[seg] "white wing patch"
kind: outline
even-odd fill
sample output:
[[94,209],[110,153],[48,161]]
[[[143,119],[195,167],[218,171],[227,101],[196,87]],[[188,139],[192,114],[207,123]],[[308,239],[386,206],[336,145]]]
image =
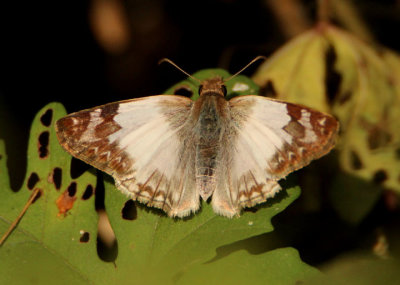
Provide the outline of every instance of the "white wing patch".
[[212,204],[215,211],[226,216],[238,215],[242,207],[251,207],[275,195],[281,188],[277,182],[289,173],[306,165],[312,160],[324,155],[333,147],[338,128],[337,121],[332,117],[302,106],[273,100],[258,96],[240,96],[229,101],[231,108],[231,127],[230,136],[225,136],[222,142],[223,147],[229,150],[222,154],[220,159],[229,166],[222,170],[219,178],[218,187],[213,196]]
[[57,134],[62,145],[72,154],[78,158],[108,173],[114,177],[117,187],[134,199],[162,209],[172,216],[185,216],[197,210],[199,206],[199,196],[194,186],[194,165],[192,137],[186,134],[192,127],[187,124],[193,103],[190,99],[178,96],[161,95],[110,104],[72,114],[62,119],[57,122]]

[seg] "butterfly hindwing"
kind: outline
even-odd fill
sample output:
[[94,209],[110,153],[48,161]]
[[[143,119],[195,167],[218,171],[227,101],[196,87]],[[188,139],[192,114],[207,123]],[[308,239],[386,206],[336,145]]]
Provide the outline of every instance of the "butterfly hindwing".
[[74,156],[113,176],[117,187],[131,197],[152,206],[162,209],[172,216],[185,216],[198,209],[199,205],[199,194],[195,191],[194,146],[193,137],[190,133],[193,128],[190,117],[193,101],[187,98],[179,96],[160,95],[118,102],[71,114],[59,120],[56,127],[59,140],[62,146]]
[[251,207],[266,200],[280,190],[278,181],[291,172],[307,165],[314,159],[318,158],[329,152],[334,145],[338,129],[338,123],[333,117],[303,106],[274,100],[259,96],[249,96],[238,96],[229,101],[231,117],[229,136],[224,136],[221,142],[222,148],[226,150],[221,154],[221,173],[217,190],[213,195],[212,205],[216,212],[227,216],[232,216],[240,213],[242,207]]

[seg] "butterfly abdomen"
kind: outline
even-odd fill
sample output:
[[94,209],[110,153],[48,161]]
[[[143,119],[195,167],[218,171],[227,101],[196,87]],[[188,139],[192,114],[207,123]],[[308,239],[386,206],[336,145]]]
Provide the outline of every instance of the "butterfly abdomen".
[[223,105],[226,101],[222,98],[217,96],[208,95],[201,98],[202,107],[199,116],[197,126],[198,139],[196,147],[196,185],[202,198],[206,200],[211,196],[216,186],[216,175],[215,173],[218,166],[217,158],[220,150],[220,139],[223,131],[221,119],[221,102]]

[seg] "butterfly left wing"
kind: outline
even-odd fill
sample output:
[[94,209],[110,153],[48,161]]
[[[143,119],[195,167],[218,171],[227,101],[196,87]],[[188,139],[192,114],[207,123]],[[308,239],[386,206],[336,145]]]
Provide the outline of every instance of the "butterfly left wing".
[[249,95],[235,97],[229,101],[230,109],[230,117],[227,121],[227,133],[222,140],[222,152],[219,157],[220,165],[218,176],[218,185],[212,197],[212,204],[215,212],[230,217],[239,214],[242,207],[251,207],[273,196],[281,189],[277,181],[289,174],[289,173],[305,166],[314,160],[328,153],[334,146],[338,130],[338,121],[331,116],[303,106],[256,96]]
[[113,176],[117,187],[131,197],[149,205],[162,209],[171,216],[185,216],[199,209],[199,195],[196,191],[195,183],[194,156],[195,152],[192,133],[193,126],[190,117],[193,101],[185,97],[179,96],[159,95],[113,103],[71,114],[57,121],[56,128],[57,135],[62,146],[74,156]]

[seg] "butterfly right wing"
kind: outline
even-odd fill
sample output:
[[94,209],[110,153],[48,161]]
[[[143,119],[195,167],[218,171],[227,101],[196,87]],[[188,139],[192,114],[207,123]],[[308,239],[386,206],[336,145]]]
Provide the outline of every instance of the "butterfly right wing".
[[230,109],[230,117],[226,119],[226,130],[221,143],[222,152],[219,158],[220,164],[218,176],[218,186],[212,197],[212,204],[215,212],[230,217],[239,214],[241,209],[245,207],[250,207],[263,202],[268,198],[273,197],[281,188],[277,181],[289,174],[289,173],[305,166],[312,161],[328,153],[334,146],[339,126],[337,120],[331,116],[303,106],[257,96],[248,95],[235,97],[229,101]]
[[159,95],[113,103],[71,114],[57,121],[56,130],[58,138],[62,146],[74,156],[113,176],[117,187],[133,199],[138,200],[151,206],[162,209],[171,216],[186,216],[195,211],[199,208],[199,195],[196,190],[195,183],[195,145],[192,133],[194,123],[190,120],[193,101],[181,96]]

